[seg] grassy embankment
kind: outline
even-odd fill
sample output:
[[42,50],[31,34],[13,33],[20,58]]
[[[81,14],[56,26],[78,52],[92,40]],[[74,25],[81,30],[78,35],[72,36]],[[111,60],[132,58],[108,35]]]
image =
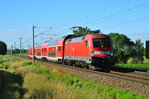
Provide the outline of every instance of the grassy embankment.
[[[77,76],[72,75],[59,70],[54,69],[50,69],[44,66],[42,66],[38,64],[32,64],[30,61],[21,59],[15,58],[11,56],[0,56],[0,65],[4,67],[3,69],[0,69],[0,82],[1,80],[0,87],[0,98],[3,99],[7,99],[30,98],[51,99],[143,99],[148,98],[141,95],[136,94],[132,92],[129,92],[125,90],[121,90],[116,88],[109,87],[105,85],[98,84],[88,80],[82,79]],[[5,84],[5,87],[2,86]]]
[[116,67],[121,67],[125,68],[136,69],[149,70],[149,59],[145,59],[147,58],[145,56],[144,59],[143,64],[115,64]]

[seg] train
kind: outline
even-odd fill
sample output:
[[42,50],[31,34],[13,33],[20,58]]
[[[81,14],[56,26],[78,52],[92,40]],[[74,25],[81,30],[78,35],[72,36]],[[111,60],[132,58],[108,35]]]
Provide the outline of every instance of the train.
[[[86,34],[88,35],[78,37],[74,35],[69,35],[65,36],[57,41],[53,42],[48,42],[41,44],[43,45],[34,46],[34,53],[36,59],[40,59],[50,61],[56,62],[60,64],[63,64],[68,65],[81,67],[91,69],[96,68],[104,70],[109,70],[110,66],[113,66],[115,63],[113,44],[113,42],[110,36],[105,34]],[[29,48],[28,51],[28,55],[29,57],[33,57],[32,52],[33,52],[32,50],[33,48]]]

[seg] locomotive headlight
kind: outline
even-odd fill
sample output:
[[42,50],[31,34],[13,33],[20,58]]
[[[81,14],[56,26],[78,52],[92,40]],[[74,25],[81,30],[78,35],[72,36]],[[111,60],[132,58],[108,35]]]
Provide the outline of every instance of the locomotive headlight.
[[94,56],[94,52],[91,52],[91,56]]
[[100,52],[99,51],[95,51],[94,54],[100,54]]
[[111,54],[111,52],[109,51],[105,51],[106,56],[107,54]]
[[115,53],[111,52],[111,56],[115,55],[113,54]]
[[93,56],[97,54],[102,54],[98,51],[92,51],[91,54],[91,56]]

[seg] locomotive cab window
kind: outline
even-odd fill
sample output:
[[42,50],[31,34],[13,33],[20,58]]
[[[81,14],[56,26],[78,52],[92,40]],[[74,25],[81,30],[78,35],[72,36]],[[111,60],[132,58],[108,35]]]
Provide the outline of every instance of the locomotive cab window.
[[61,51],[61,47],[59,45],[58,50],[59,51]]
[[93,41],[93,47],[96,48],[110,48],[110,39],[108,38],[94,38]]
[[44,48],[42,48],[42,52],[44,52]]
[[86,41],[86,47],[90,47],[88,45],[88,41]]

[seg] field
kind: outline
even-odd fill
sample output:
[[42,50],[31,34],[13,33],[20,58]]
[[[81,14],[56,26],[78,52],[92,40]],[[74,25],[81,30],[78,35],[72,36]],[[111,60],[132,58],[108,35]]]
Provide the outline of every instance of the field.
[[114,66],[119,67],[127,68],[131,69],[135,69],[148,70],[149,68],[149,64],[117,64]]
[[144,58],[143,64],[115,64],[116,67],[120,67],[134,69],[138,69],[145,70],[149,70],[149,59],[146,59],[145,55]]
[[44,66],[42,66],[38,64],[33,64],[30,61],[12,57],[13,56],[0,56],[0,84],[0,98],[3,99],[16,99],[21,98],[19,99],[26,98],[30,98],[51,99],[147,99],[148,97],[136,94],[132,92],[128,92],[128,91],[110,87],[109,86],[105,85],[98,84],[88,80],[82,79],[80,77],[69,74],[59,70],[54,69],[50,69]]

